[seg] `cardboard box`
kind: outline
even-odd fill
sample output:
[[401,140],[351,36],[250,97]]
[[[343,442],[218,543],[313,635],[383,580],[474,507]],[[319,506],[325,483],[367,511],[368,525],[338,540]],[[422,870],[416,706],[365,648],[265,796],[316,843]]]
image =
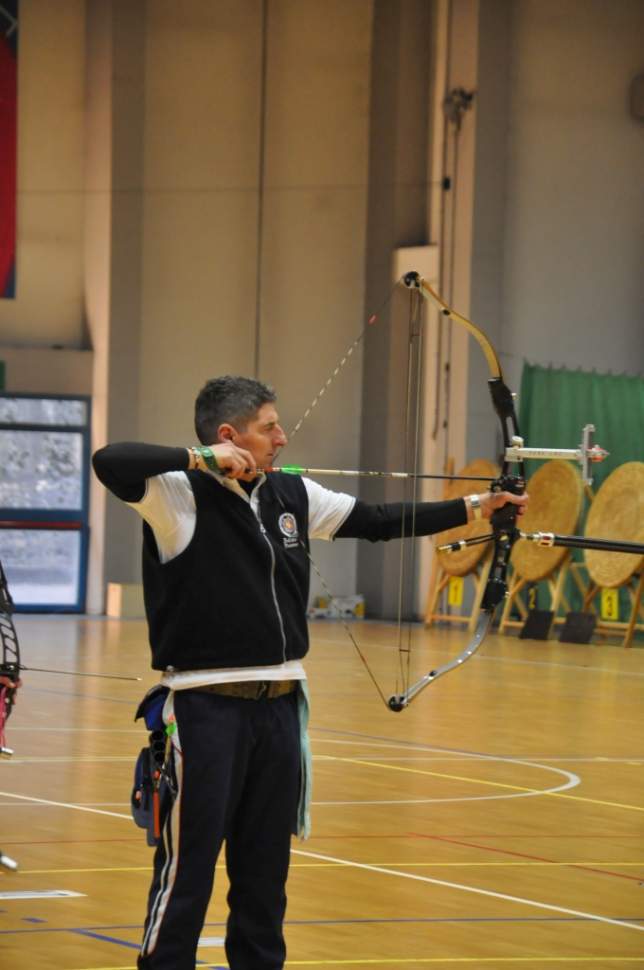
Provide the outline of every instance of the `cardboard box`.
[[349,596],[317,596],[308,611],[308,618],[313,619],[363,619],[365,615],[365,603],[363,594]]

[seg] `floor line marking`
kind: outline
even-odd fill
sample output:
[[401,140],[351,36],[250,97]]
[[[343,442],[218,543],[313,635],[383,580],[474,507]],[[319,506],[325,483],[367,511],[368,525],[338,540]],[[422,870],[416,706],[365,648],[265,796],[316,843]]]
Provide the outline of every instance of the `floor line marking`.
[[37,869],[35,870],[20,868],[19,871],[21,875],[53,875],[93,873],[140,872],[151,873],[151,865],[146,866],[130,867],[106,867],[84,868],[44,869]]
[[332,760],[368,766],[383,768],[391,770],[426,775],[451,780],[463,781],[473,784],[485,785],[509,789],[535,795],[545,795],[558,798],[569,799],[612,807],[644,812],[644,807],[589,798],[584,796],[566,795],[561,788],[556,790],[552,789],[541,790],[505,783],[448,774],[394,765],[388,765],[378,762],[365,761],[360,759],[336,758]]
[[515,903],[586,918],[590,920],[626,928],[630,928],[640,931],[644,931],[644,927],[630,922],[613,919],[595,914],[502,893],[494,891],[438,879],[418,874],[347,860],[298,849],[292,849],[293,854],[310,858],[315,858],[327,862],[338,862],[343,863],[349,867],[391,875],[415,881],[442,886]]
[[[362,965],[395,966],[413,964],[488,964],[571,963],[644,963],[644,957],[613,957],[609,956],[595,957],[529,956],[531,957],[460,957],[372,958],[335,960],[331,959],[315,960],[286,960],[285,967],[306,966],[349,966]],[[136,970],[136,967],[120,967],[99,967],[83,968],[83,970]],[[226,965],[202,963],[204,970],[227,970]]]
[[53,734],[60,733],[103,733],[132,734],[141,735],[141,728],[101,728],[84,726],[80,727],[74,726],[50,726],[12,725],[12,732],[41,733]]
[[[312,966],[385,965],[422,964],[444,964],[448,963],[471,964],[480,964],[545,963],[605,963],[605,961],[627,963],[644,963],[644,957],[546,957],[533,956],[529,957],[438,957],[349,959],[337,960],[287,960],[284,966]],[[108,968],[100,968],[100,970],[108,970]]]
[[[603,674],[610,674],[618,677],[639,678],[644,677],[644,672],[624,670],[609,667],[605,668],[581,664],[564,663],[557,661],[532,660],[521,658],[505,657],[479,653],[476,657],[471,658],[477,661],[495,662],[520,665],[547,667],[554,667],[586,672],[597,672]],[[321,643],[347,647],[345,643],[340,640],[319,638]],[[370,644],[370,648],[390,649],[387,643]],[[447,646],[440,650],[441,655],[450,656],[450,650]],[[434,648],[435,653],[439,652]]]
[[[426,883],[445,886],[463,891],[535,907],[582,917],[590,920],[626,928],[644,931],[644,927],[632,923],[541,902],[456,883],[436,879],[432,877],[357,862],[297,849],[292,849],[292,854],[325,862],[338,862],[347,866]],[[77,806],[71,803],[48,802],[62,807],[129,820],[130,816],[128,815]],[[27,801],[46,802],[48,801],[30,796],[16,796]],[[14,792],[10,797],[16,797]]]
[[[495,862],[491,861],[481,862],[414,862],[403,860],[396,862],[376,862],[372,864],[384,867],[433,868],[478,868],[535,867],[552,868],[575,867],[593,872],[626,878],[641,882],[644,877],[630,876],[618,873],[606,872],[592,868],[590,866],[617,865],[625,867],[644,867],[644,862],[599,862],[591,863],[568,861],[551,861]],[[36,870],[20,868],[21,875],[56,875],[89,873],[150,872],[150,865],[145,866],[76,868],[34,869]],[[299,863],[295,862],[290,865],[290,869],[307,869],[344,868],[344,863],[334,862]],[[224,871],[226,867],[224,863],[218,863],[215,869]],[[468,843],[453,843],[465,845]]]
[[18,799],[29,802],[57,807],[62,807],[85,812],[130,820],[132,815],[107,811],[102,809],[92,808],[71,803],[57,801],[22,795],[18,793],[0,791],[0,796],[4,796]]
[[480,964],[545,963],[582,963],[599,962],[644,963],[644,957],[543,957],[534,956],[530,957],[450,957],[384,958],[305,961],[301,960],[287,960],[284,966],[330,966],[353,965],[392,965],[397,966],[403,964],[443,964],[448,963],[471,964]]
[[596,868],[600,865],[630,865],[627,863],[623,864],[618,862],[609,863],[559,862],[542,857],[507,849],[465,841],[443,836],[425,835],[421,837],[429,840],[443,842],[447,844],[452,844],[494,853],[512,856],[528,860],[532,860],[532,864],[539,865],[559,865],[610,876],[628,879],[639,882],[641,877]]
[[112,756],[106,756],[97,754],[82,756],[66,755],[46,757],[32,756],[25,756],[14,757],[6,763],[11,766],[42,764],[91,764],[100,762],[113,763],[132,763],[134,759],[132,755]]
[[[284,926],[329,926],[403,924],[430,924],[447,923],[452,924],[475,923],[556,923],[589,922],[579,917],[555,916],[523,916],[521,917],[401,917],[315,919],[285,919]],[[0,936],[55,933],[74,933],[99,932],[132,930],[138,932],[142,930],[142,924],[119,924],[115,925],[78,927],[40,926],[36,929],[28,929],[20,928],[8,930],[0,930]],[[204,922],[204,930],[215,928],[226,929],[226,920]],[[629,917],[633,919],[644,922],[644,917]]]
[[[437,761],[496,760],[520,763],[518,758],[510,756],[498,756],[454,751],[439,747],[404,741],[394,742],[383,742],[355,740],[347,740],[317,736],[314,727],[311,731],[311,741],[317,744],[329,744],[341,746],[361,746],[380,749],[393,748],[399,750],[408,750],[418,755],[420,761],[425,754],[428,760]],[[639,753],[633,756],[613,757],[598,755],[572,755],[567,756],[555,755],[533,755],[531,763],[554,762],[577,762],[599,764],[626,764],[641,765],[644,761]],[[415,760],[397,757],[390,760]]]

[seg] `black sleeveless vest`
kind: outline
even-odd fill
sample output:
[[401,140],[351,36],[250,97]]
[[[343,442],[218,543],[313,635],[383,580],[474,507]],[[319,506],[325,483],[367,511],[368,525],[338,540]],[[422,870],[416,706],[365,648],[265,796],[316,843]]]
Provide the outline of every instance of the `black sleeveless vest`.
[[308,531],[308,498],[304,484],[298,476],[273,474],[258,487],[259,513],[257,517],[249,503],[204,472],[186,472],[196,500],[196,527],[187,549],[166,564],[160,563],[153,532],[146,522],[143,528],[143,580],[153,668],[184,670],[272,665],[303,657],[309,649],[306,616],[309,588]]

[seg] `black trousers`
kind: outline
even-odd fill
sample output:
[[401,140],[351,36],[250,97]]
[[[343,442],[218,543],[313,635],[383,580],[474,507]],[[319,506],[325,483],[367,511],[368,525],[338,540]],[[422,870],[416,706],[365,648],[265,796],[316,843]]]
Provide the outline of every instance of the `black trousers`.
[[300,781],[300,746],[296,691],[274,699],[251,700],[187,690],[173,694],[178,744],[173,757],[179,792],[164,820],[162,842],[156,849],[144,936],[138,967],[150,970],[194,970],[197,946],[213,886],[215,865],[225,838],[227,869],[230,883],[226,951],[230,970],[282,970],[286,953],[282,928],[286,905],[285,886],[288,872],[291,834],[295,831]]

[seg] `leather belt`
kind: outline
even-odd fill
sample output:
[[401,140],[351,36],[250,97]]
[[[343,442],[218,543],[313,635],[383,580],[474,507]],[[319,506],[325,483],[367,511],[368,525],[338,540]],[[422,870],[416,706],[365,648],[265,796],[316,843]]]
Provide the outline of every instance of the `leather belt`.
[[265,699],[273,699],[295,691],[298,686],[298,680],[290,680],[248,681],[216,683],[190,688],[197,691],[254,700]]

